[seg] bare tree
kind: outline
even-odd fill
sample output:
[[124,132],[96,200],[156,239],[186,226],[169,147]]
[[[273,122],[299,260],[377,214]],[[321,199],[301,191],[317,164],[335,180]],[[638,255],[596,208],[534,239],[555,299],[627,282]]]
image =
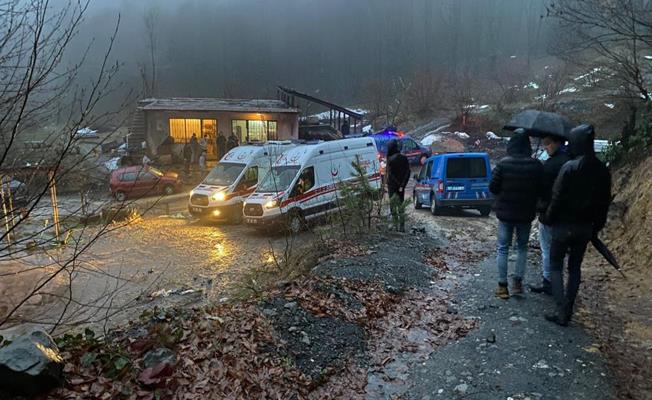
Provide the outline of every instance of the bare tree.
[[596,61],[596,67],[602,67],[613,82],[617,83],[615,87],[616,95],[626,101],[630,109],[630,120],[623,132],[622,141],[626,143],[635,125],[636,116],[642,104],[650,101],[650,75],[652,66],[649,59],[652,49],[652,3],[646,0],[555,0],[547,8],[548,16],[559,22],[563,31],[563,40],[558,48],[562,56],[572,62],[578,61],[577,53],[589,52],[589,57]]
[[158,93],[157,60],[158,62],[158,36],[159,10],[154,6],[150,6],[145,12],[144,18],[143,18],[147,49],[149,58],[148,62],[149,66],[145,63],[140,63],[139,67],[143,85],[143,89],[145,97],[155,97]]
[[[122,107],[111,113],[98,111],[98,104],[117,89],[113,82],[120,65],[109,60],[120,21],[119,15],[102,58],[97,62],[92,80],[86,85],[80,76],[83,67],[88,67],[87,58],[90,48],[75,62],[69,63],[64,56],[84,19],[90,0],[72,0],[54,5],[48,0],[8,0],[0,4],[0,117],[0,174],[2,178],[2,219],[5,227],[0,233],[0,288],[4,294],[0,306],[0,329],[19,322],[36,322],[48,324],[54,329],[62,325],[72,325],[97,318],[98,313],[105,317],[121,311],[130,301],[114,304],[113,299],[130,277],[112,276],[113,282],[82,304],[75,296],[73,282],[81,271],[89,268],[80,258],[99,238],[123,226],[112,222],[114,214],[124,212],[130,204],[118,204],[102,223],[91,226],[79,222],[87,207],[84,201],[61,215],[57,204],[56,188],[71,182],[80,183],[89,165],[97,167],[95,156],[100,150],[103,141],[82,150],[83,128],[117,121]],[[30,305],[47,302],[52,306],[43,320],[34,320],[34,314],[26,311]],[[20,202],[10,183],[18,177],[25,182],[25,195]],[[16,284],[23,286],[10,297],[7,293]],[[54,286],[68,290],[51,292]],[[38,215],[47,215],[44,224]],[[94,273],[110,275],[101,271]]]

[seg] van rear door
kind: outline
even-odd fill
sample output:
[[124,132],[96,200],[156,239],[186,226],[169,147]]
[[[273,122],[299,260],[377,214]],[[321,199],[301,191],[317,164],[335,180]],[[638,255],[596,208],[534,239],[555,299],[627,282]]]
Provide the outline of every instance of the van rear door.
[[480,155],[455,155],[447,158],[445,174],[444,189],[446,199],[482,199],[490,197],[488,186],[490,178],[489,169],[487,158]]

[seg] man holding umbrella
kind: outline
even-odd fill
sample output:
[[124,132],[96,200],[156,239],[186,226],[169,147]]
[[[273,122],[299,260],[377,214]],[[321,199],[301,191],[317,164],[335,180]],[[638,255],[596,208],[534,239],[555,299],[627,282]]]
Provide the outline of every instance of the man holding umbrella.
[[[552,241],[550,254],[551,282],[552,291],[557,305],[557,313],[544,315],[546,319],[562,326],[567,326],[572,316],[574,302],[579,288],[581,273],[581,264],[589,241],[600,243],[596,236],[606,223],[608,209],[611,201],[611,176],[606,166],[594,155],[594,128],[589,125],[580,125],[572,130],[569,135],[569,153],[573,159],[565,164],[560,171],[554,183],[551,198],[545,217],[552,226]],[[565,294],[563,282],[563,265],[565,254],[569,253],[568,262],[569,278]]]
[[539,227],[538,231],[542,257],[542,281],[541,286],[531,286],[530,288],[533,292],[538,293],[552,294],[550,279],[550,252],[552,237],[552,228],[546,218],[546,213],[551,197],[553,184],[562,167],[570,158],[567,153],[562,147],[565,139],[560,136],[554,135],[547,135],[542,140],[543,147],[549,158],[544,161],[541,197],[537,206],[539,214]]

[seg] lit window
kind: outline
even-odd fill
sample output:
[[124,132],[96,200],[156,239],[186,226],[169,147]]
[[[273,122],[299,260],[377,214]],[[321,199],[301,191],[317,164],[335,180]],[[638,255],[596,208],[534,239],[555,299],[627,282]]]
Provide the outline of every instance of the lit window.
[[264,142],[270,140],[275,140],[278,138],[277,131],[277,121],[247,120],[232,120],[232,132],[236,134],[240,140],[240,143],[253,142]]
[[187,143],[191,138],[194,133],[198,140],[204,135],[208,135],[210,137],[214,137],[217,129],[217,121],[213,119],[195,119],[169,118],[170,135],[174,140],[175,143]]

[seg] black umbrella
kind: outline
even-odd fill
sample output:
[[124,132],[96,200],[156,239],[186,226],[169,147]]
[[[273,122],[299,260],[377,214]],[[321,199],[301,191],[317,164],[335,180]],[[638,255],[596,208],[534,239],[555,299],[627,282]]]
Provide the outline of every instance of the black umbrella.
[[528,135],[535,137],[543,137],[551,135],[566,138],[573,126],[567,118],[555,113],[545,112],[534,110],[526,110],[514,116],[503,128],[511,131],[521,128],[525,130]]
[[623,272],[622,272],[621,268],[612,252],[606,246],[597,236],[593,236],[591,242],[595,248],[624,278],[625,276]]

